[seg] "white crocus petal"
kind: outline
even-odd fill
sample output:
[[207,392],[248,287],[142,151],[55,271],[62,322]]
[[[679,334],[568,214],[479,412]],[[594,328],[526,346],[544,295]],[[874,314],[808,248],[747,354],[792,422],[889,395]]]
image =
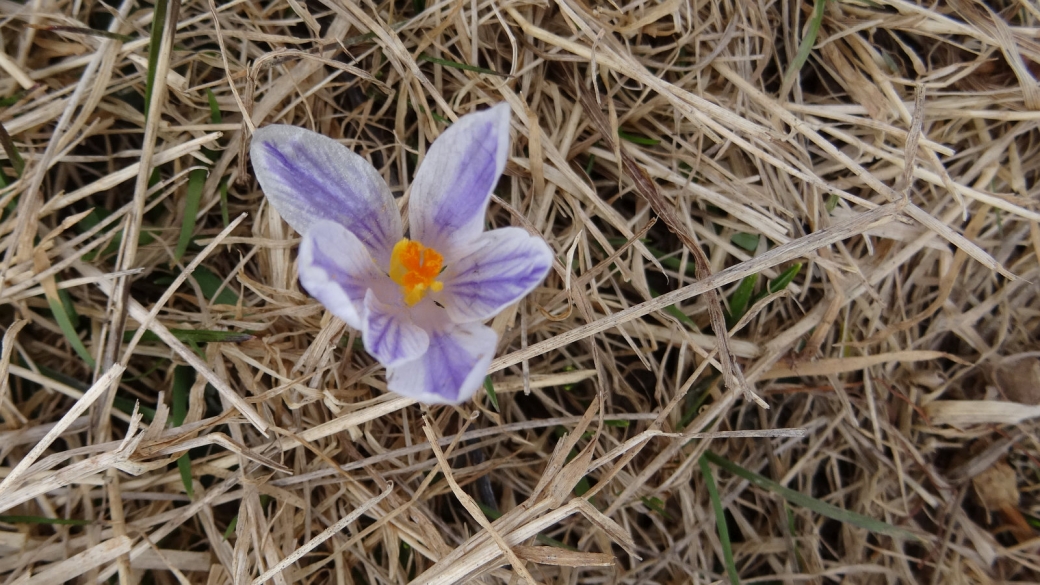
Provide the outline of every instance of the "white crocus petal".
[[505,167],[509,151],[509,132],[510,110],[508,104],[503,103],[486,110],[463,116],[436,139],[419,167],[412,186],[409,207],[409,224],[412,239],[438,251],[446,258],[457,257],[483,230],[488,200]]
[[363,323],[364,299],[367,291],[372,288],[385,289],[390,278],[378,270],[367,248],[352,232],[335,222],[321,220],[312,223],[302,239],[298,260],[298,270],[300,281],[309,294],[318,300],[331,312],[355,329],[360,329]]
[[251,142],[250,155],[255,173],[265,195],[282,218],[299,233],[306,234],[315,221],[326,220],[337,222],[356,235],[369,249],[373,257],[383,266],[388,265],[392,246],[404,236],[399,210],[388,187],[378,173],[364,158],[332,139],[307,129],[285,125],[271,125],[255,131]]
[[452,321],[459,323],[487,320],[530,292],[542,282],[552,265],[553,255],[549,247],[541,238],[530,235],[522,228],[508,227],[481,234],[473,243],[476,251],[448,265],[441,277],[444,287],[435,299],[443,304]]
[[449,325],[445,328],[430,331],[429,349],[416,360],[387,369],[388,388],[392,391],[427,404],[459,404],[470,399],[483,382],[496,349],[498,338],[492,329],[478,323]]
[[364,345],[367,351],[386,367],[390,368],[416,359],[427,352],[430,340],[426,331],[413,322],[409,311],[406,307],[382,303],[376,297],[374,291],[368,290],[364,300],[365,311],[362,332]]

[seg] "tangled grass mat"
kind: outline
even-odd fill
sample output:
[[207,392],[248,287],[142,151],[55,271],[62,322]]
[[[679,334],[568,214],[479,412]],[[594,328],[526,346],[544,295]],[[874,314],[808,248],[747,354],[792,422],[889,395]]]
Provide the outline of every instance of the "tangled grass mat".
[[[1040,580],[1039,353],[1040,10],[1032,0],[815,0],[512,1],[196,0],[184,1],[0,0],[0,550],[1,583],[705,583],[1035,583]],[[542,237],[556,255],[550,275],[534,292],[489,322],[501,338],[483,390],[461,407],[425,407],[387,392],[384,369],[365,352],[359,334],[326,312],[296,281],[298,235],[266,204],[247,157],[252,130],[273,123],[301,125],[340,141],[375,165],[402,205],[431,142],[461,115],[502,102],[511,108],[511,155],[486,217],[488,227],[518,226]]]

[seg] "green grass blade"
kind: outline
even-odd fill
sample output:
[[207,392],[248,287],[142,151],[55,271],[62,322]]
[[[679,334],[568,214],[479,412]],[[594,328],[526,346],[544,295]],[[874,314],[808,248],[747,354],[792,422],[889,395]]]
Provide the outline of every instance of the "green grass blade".
[[221,216],[223,225],[226,229],[230,222],[229,216],[227,180],[222,180],[219,187]]
[[24,160],[21,156],[16,147],[13,140],[1,122],[0,125],[0,144],[8,158],[11,165],[15,173],[16,177],[20,177],[24,169]]
[[[81,233],[93,228],[99,223],[110,216],[111,212],[101,207],[96,207],[74,227]],[[110,242],[102,249],[96,249],[84,255],[83,260],[90,263],[98,257],[103,257],[118,250],[122,240],[123,234],[122,230],[118,230]],[[144,246],[154,242],[154,236],[142,226],[142,230],[137,241],[139,246]],[[105,227],[103,233],[110,233],[119,224],[113,224]]]
[[[434,120],[447,126],[451,126],[452,121],[442,116],[435,111],[431,111],[430,114]],[[417,156],[409,155],[408,160],[410,164],[415,165],[418,161]],[[418,108],[419,112],[423,113],[425,114],[427,110],[421,104]]]
[[[176,329],[171,327],[170,332],[179,340],[186,343],[240,343],[255,338],[252,334],[234,331],[204,330]],[[143,333],[140,342],[159,342],[160,338],[150,331]],[[136,330],[126,330],[124,334],[124,342],[129,342],[136,333]]]
[[186,417],[188,408],[188,403],[190,390],[195,380],[195,371],[193,367],[180,365],[174,368],[174,372],[172,392],[172,404],[170,422],[173,427],[178,427],[182,425]]
[[197,342],[193,340],[189,340],[185,343],[202,359],[206,359],[205,353]]
[[590,154],[586,165],[584,169],[586,175],[590,177],[595,164],[596,159],[594,154]]
[[78,328],[80,320],[80,317],[75,308],[72,297],[67,289],[58,289],[58,296],[63,307],[73,326]]
[[[226,178],[220,182],[219,189],[221,214],[223,225],[226,228],[229,224],[228,191]],[[222,124],[222,114],[216,96],[211,89],[207,89],[207,98],[210,111],[210,120],[213,125]],[[207,158],[214,159],[216,154],[207,149],[202,149]]]
[[[142,405],[137,407],[137,401],[126,398],[117,394],[114,398],[114,407],[128,415],[133,414],[136,405],[139,413],[145,422],[151,422],[156,414],[155,409]],[[42,375],[83,392],[89,391],[90,386],[77,379],[41,365],[37,364],[37,367]]]
[[743,278],[729,300],[729,305],[730,309],[727,320],[727,327],[731,328],[744,316],[750,303],[758,277],[759,275],[755,274]]
[[626,132],[619,129],[618,132],[618,136],[622,139],[635,144],[647,146],[653,146],[661,143],[661,140],[653,139],[637,134]]
[[757,250],[760,239],[760,235],[743,232],[733,233],[730,239],[733,244],[749,252],[754,252]]
[[[797,534],[795,515],[789,503],[785,501],[783,506],[784,512],[787,522],[788,534]],[[795,559],[799,571],[806,571],[806,565],[798,539],[794,539],[793,545],[795,554]]]
[[798,275],[802,267],[802,263],[795,263],[775,278],[771,280],[765,290],[758,293],[751,302],[750,304],[753,305],[769,295],[786,289],[790,284]]
[[484,382],[484,387],[491,403],[496,412],[501,412],[498,401],[496,392],[494,388],[493,383],[490,376],[486,376]]
[[840,199],[837,195],[832,194],[828,198],[825,205],[827,212],[832,213],[839,203]]
[[[349,37],[342,42],[342,45],[347,48],[375,39],[376,37],[375,32],[369,32]],[[400,24],[406,24],[408,21],[401,21]]]
[[222,288],[223,280],[216,275],[211,271],[203,266],[198,266],[192,274],[206,299],[211,301],[215,304],[222,305],[236,305],[238,301],[238,295],[226,287]]
[[175,261],[180,261],[192,239],[192,235],[196,227],[196,218],[203,193],[204,185],[208,174],[205,169],[196,169],[190,172],[186,193],[184,207],[184,215],[178,240],[174,254]]
[[724,510],[713,475],[709,466],[706,456],[701,456],[698,462],[707,487],[715,514],[718,533],[723,550],[724,562],[731,585],[740,585],[740,581],[734,561],[729,533]]
[[[64,385],[74,388],[82,392],[88,391],[90,386],[77,379],[41,365],[36,365],[41,374]],[[124,397],[117,394],[114,398],[114,407],[128,415],[133,413],[137,402]],[[142,405],[138,407],[138,412],[142,415],[144,422],[150,422],[154,419],[155,413],[154,409]]]
[[210,111],[211,124],[222,124],[222,116],[217,99],[212,90],[207,89],[207,98]]
[[588,476],[584,476],[576,483],[573,492],[575,496],[579,497],[583,497],[591,488],[591,484],[588,478]]
[[[670,305],[663,308],[663,311],[675,318],[695,332],[700,332],[699,328],[693,320],[679,309],[676,305]],[[661,295],[656,290],[650,289],[651,296],[655,298]]]
[[503,513],[495,509],[480,502],[476,502],[482,511],[490,520],[494,521],[500,519]]
[[663,309],[666,313],[674,317],[681,322],[686,325],[694,331],[699,331],[699,329],[694,321],[687,315],[674,305],[669,305]]
[[[173,427],[178,427],[182,425],[187,415],[190,390],[195,381],[195,369],[188,366],[175,366],[172,392],[172,405],[170,422]],[[194,497],[190,454],[186,452],[178,458],[177,465],[185,490],[190,499]]]
[[920,541],[919,537],[908,530],[894,526],[885,522],[843,509],[784,486],[744,468],[708,450],[703,456],[711,463],[747,480],[758,487],[779,495],[793,504],[807,508],[820,515],[879,534]]
[[11,515],[0,515],[0,522],[5,522],[15,524],[40,524],[59,525],[86,526],[94,523],[89,520],[52,518],[39,516]]
[[[128,414],[133,414],[134,407],[137,407],[137,412],[144,418],[146,423],[151,423],[155,418],[155,409],[142,405],[137,405],[137,401],[116,395],[111,405],[117,409]],[[65,375],[44,365],[36,364],[36,367],[40,368],[40,373],[55,381],[74,388],[82,392],[89,390],[90,386],[70,376]]]
[[424,61],[451,68],[504,77],[509,77],[508,74],[499,72],[489,69],[448,60],[436,58],[422,53],[419,58],[420,61]]
[[770,281],[768,289],[769,293],[772,294],[784,290],[800,272],[803,263],[795,263],[774,279]]
[[8,107],[12,106],[22,100],[30,91],[23,89],[18,91],[7,97],[0,99],[0,107]]
[[644,505],[651,510],[666,518],[672,518],[665,508],[665,503],[662,499],[655,497],[642,497],[641,500]]
[[681,419],[677,426],[679,430],[685,429],[697,416],[700,412],[701,407],[705,404],[710,396],[710,389],[717,381],[721,376],[721,374],[712,369],[714,373],[697,382],[691,390],[687,393],[686,402]]
[[190,457],[188,453],[184,453],[176,461],[178,469],[185,491],[189,498],[194,499],[193,484],[193,477]]
[[125,414],[132,415],[136,406],[139,414],[141,414],[144,421],[149,423],[153,421],[156,413],[155,409],[141,405],[138,405],[136,401],[117,395],[114,399],[113,406]]
[[161,368],[167,369],[169,360],[165,358],[160,359],[156,359],[152,365],[147,369],[133,376],[123,376],[123,381],[129,383],[136,382],[147,379]]
[[[645,247],[661,264],[664,267],[678,272],[682,267],[682,262],[681,258],[669,254],[661,250],[647,244],[647,240],[642,240]],[[694,262],[690,261],[686,263],[685,273],[689,276],[696,279],[696,267]],[[628,241],[623,238],[609,238],[608,241],[614,246],[619,246],[624,244]]]
[[815,0],[813,10],[806,33],[801,42],[795,57],[785,73],[782,85],[781,96],[785,95],[790,88],[794,78],[808,59],[817,38],[824,14],[824,8],[827,0]]
[[165,25],[169,0],[157,0],[154,9],[149,45],[148,64],[144,102],[144,114],[146,120],[149,114],[148,109],[154,89],[155,78]]
[[223,535],[224,541],[228,540],[233,533],[234,533],[237,526],[238,518],[236,514],[232,519],[228,526]]
[[1027,514],[1024,514],[1026,521],[1031,527],[1035,529],[1040,530],[1040,518],[1035,517]]
[[96,364],[93,358],[78,335],[66,309],[59,297],[55,296],[45,295],[53,316],[59,327],[76,353],[91,369],[95,368]]

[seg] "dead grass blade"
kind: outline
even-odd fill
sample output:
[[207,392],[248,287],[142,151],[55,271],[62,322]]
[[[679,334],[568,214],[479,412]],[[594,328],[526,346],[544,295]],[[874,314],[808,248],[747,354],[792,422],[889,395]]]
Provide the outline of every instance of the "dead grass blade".
[[[1033,487],[1038,450],[1040,283],[1040,11],[1033,2],[884,0],[873,2],[535,1],[116,2],[0,2],[0,524],[0,582],[17,582],[438,584],[768,582],[1040,582],[1033,517],[1040,517],[1040,496]],[[486,227],[519,226],[553,248],[555,270],[530,295],[489,322],[499,342],[482,393],[468,405],[431,407],[388,393],[384,368],[365,351],[362,335],[328,313],[298,282],[298,235],[267,206],[247,156],[252,130],[271,123],[307,126],[370,160],[406,213],[413,182],[436,137],[464,114],[503,102],[511,108],[509,160],[488,205]]]

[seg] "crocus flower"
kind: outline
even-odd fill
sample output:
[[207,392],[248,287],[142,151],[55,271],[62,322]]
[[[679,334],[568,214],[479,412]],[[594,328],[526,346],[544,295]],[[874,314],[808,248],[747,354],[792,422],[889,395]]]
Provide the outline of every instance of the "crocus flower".
[[269,202],[302,237],[298,258],[299,279],[304,288],[333,314],[361,333],[366,350],[386,367],[389,390],[424,402],[458,404],[471,398],[484,379],[498,341],[496,333],[483,323],[530,292],[545,278],[554,257],[546,242],[515,226],[483,231],[489,199],[508,159],[510,108],[502,104],[460,118],[432,144],[412,183],[408,215],[410,233],[406,238],[399,209],[386,183],[365,159],[332,139],[305,129],[286,125],[270,125],[254,132],[250,151],[256,176]]

